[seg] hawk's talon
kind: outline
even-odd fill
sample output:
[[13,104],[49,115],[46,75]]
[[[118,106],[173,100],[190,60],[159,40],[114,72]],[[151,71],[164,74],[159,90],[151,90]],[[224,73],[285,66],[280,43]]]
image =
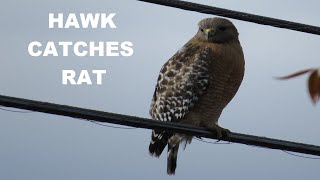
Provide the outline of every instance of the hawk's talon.
[[218,139],[217,143],[218,142],[224,137],[227,137],[229,133],[230,135],[231,131],[225,128],[223,128],[216,124],[215,124],[209,127],[207,127],[209,131],[212,131],[216,133],[217,135],[217,141]]

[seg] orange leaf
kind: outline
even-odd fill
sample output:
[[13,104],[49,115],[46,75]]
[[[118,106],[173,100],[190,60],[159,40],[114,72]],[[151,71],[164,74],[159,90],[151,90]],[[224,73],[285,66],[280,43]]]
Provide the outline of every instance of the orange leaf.
[[305,69],[307,70],[303,70],[296,72],[295,73],[280,77],[275,77],[280,80],[284,80],[296,77],[312,71],[315,71],[315,69]]
[[318,100],[319,102],[320,94],[320,69],[316,70],[314,70],[311,75],[310,75],[308,84],[309,86],[309,91],[312,101],[315,104]]

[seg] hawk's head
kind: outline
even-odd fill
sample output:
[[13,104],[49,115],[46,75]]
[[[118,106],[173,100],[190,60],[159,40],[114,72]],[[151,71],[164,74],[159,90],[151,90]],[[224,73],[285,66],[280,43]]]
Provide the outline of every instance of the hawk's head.
[[232,22],[226,19],[222,18],[216,18],[218,17],[214,18],[207,18],[202,20],[198,23],[199,29],[199,30],[196,35],[196,37],[200,39],[202,41],[206,41],[216,43],[222,43],[229,42],[233,40],[238,40],[238,32],[236,28],[232,23]]

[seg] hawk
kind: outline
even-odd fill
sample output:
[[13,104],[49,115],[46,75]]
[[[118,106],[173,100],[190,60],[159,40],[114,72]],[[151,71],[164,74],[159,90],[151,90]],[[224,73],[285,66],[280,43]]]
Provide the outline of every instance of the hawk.
[[[154,120],[167,121],[192,125],[199,127],[204,127],[217,133],[218,138],[231,132],[219,126],[218,120],[223,110],[235,95],[238,90],[244,75],[244,55],[238,37],[238,32],[233,23],[226,19],[222,18],[207,18],[202,20],[198,23],[199,29],[195,36],[191,39],[164,64],[160,71],[151,104],[150,114]],[[168,144],[167,163],[167,173],[171,175],[175,174],[177,156],[180,143],[184,143],[184,147],[192,141],[192,136],[188,135],[157,130],[153,130],[149,147],[149,151],[152,156],[159,157],[166,146]]]

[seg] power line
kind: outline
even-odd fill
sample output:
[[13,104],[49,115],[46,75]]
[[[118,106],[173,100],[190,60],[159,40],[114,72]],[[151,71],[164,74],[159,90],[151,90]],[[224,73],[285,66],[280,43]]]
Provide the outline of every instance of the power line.
[[[5,96],[0,95],[0,105],[10,107],[34,111],[77,118],[90,120],[98,122],[110,123],[141,128],[162,130],[202,137],[216,139],[216,133],[202,128],[177,123],[157,121],[144,118],[112,113],[88,109],[57,104],[13,97]],[[274,139],[237,133],[231,133],[227,137],[220,139],[227,142],[238,143],[274,149],[278,149],[295,152],[314,155],[320,156],[320,146],[306,144]]]
[[320,35],[320,27],[308,25],[300,23],[292,22],[284,20],[267,17],[236,11],[221,8],[205,5],[190,2],[175,0],[137,0],[139,1],[151,3],[166,6],[177,8],[185,10],[193,11],[201,13],[208,14],[216,15],[225,17],[239,20],[251,22],[264,25],[269,25],[275,27],[289,29],[291,30]]

